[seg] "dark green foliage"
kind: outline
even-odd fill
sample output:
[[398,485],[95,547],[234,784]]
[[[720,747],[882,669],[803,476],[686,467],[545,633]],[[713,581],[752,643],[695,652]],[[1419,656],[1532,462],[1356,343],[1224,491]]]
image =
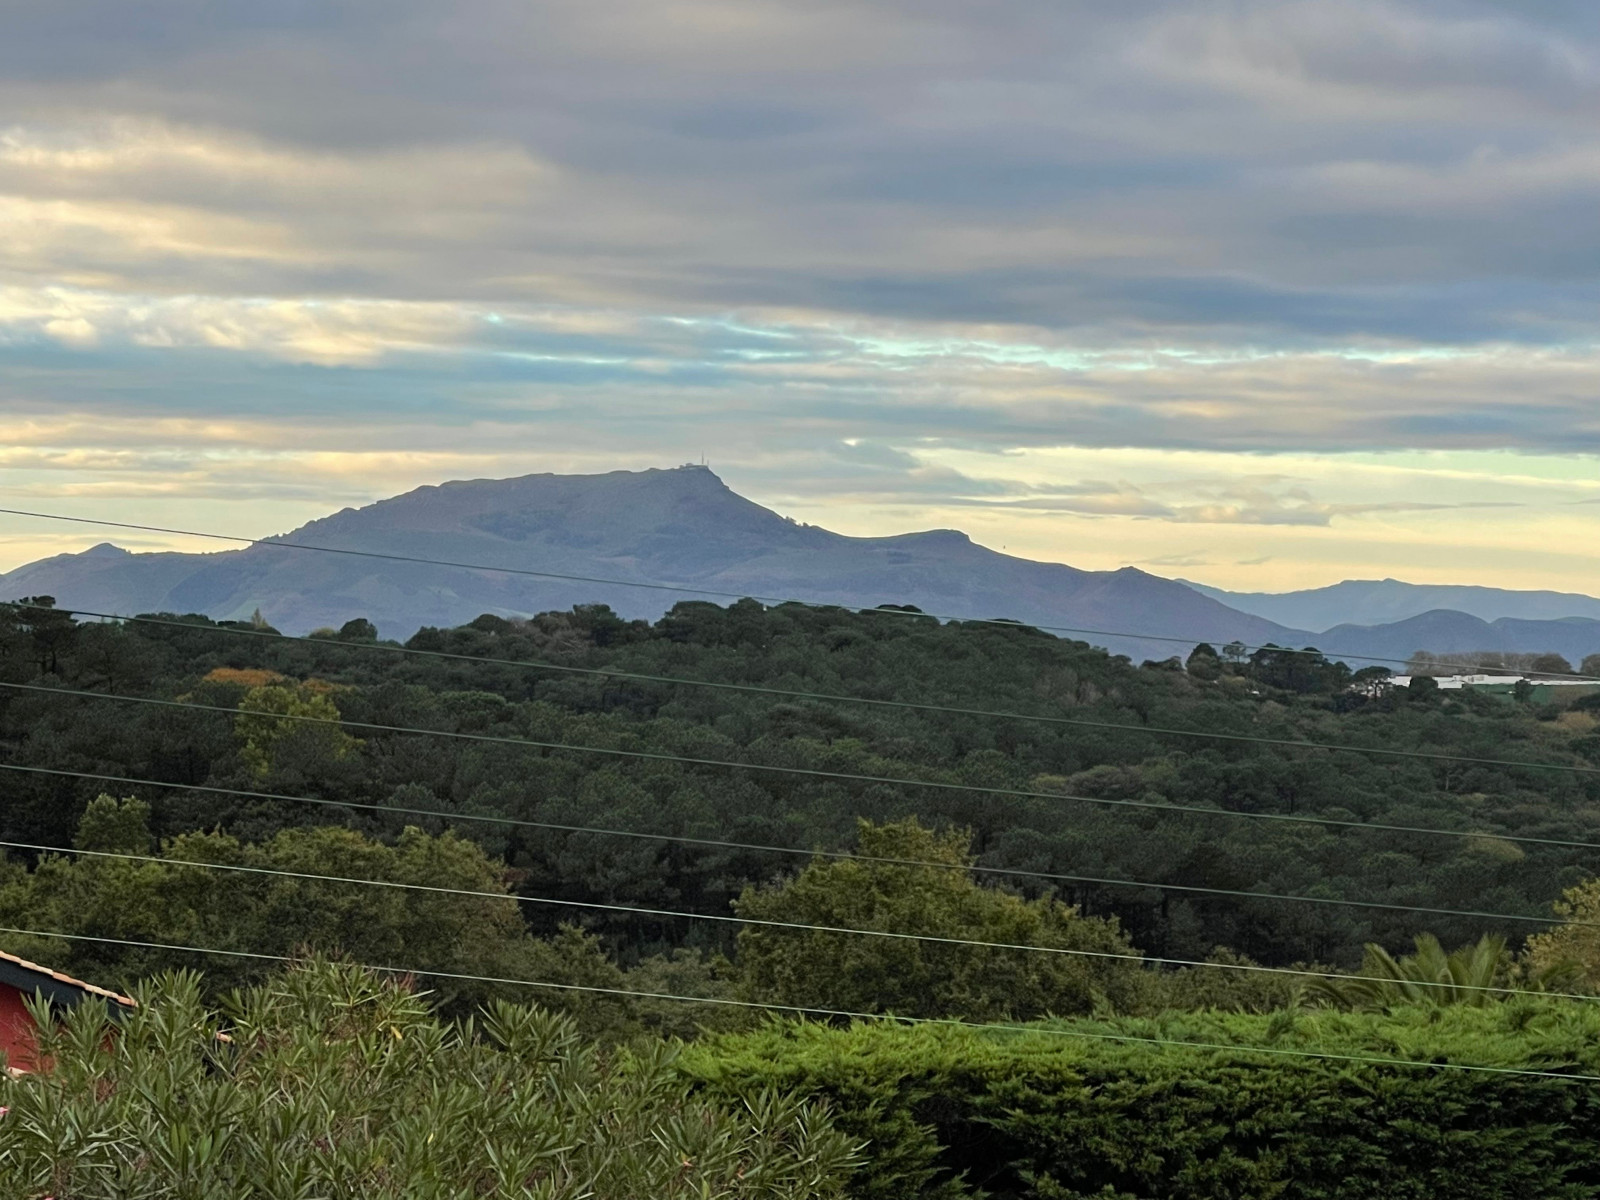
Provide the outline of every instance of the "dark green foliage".
[[1269,687],[1297,693],[1332,693],[1347,687],[1352,679],[1351,671],[1342,663],[1329,661],[1313,648],[1296,650],[1268,644],[1250,655],[1248,674],[1250,678]]
[[608,1055],[582,1039],[569,1019],[538,1009],[496,1002],[474,1023],[447,1025],[432,1016],[424,1000],[393,981],[344,967],[313,962],[208,1012],[193,977],[175,976],[139,990],[140,1007],[111,1030],[103,1007],[79,1005],[64,1026],[40,1040],[51,1071],[0,1080],[0,1196],[89,1200],[309,1200],[321,1196],[381,1200],[470,1200],[475,1197],[524,1197],[535,1200],[822,1200],[838,1196],[857,1150],[817,1106],[758,1088],[725,1102],[692,1094],[673,1068],[673,1050],[662,1043],[636,1053]]
[[1387,1017],[1326,1014],[1174,1017],[1155,1021],[1078,1022],[1061,1028],[1082,1035],[1263,1046],[1280,1050],[1411,1060],[1413,1067],[1207,1050],[1031,1032],[981,1031],[951,1027],[774,1025],[758,1033],[700,1043],[686,1052],[682,1067],[709,1094],[722,1097],[769,1085],[832,1102],[841,1128],[869,1143],[869,1166],[852,1182],[851,1195],[866,1200],[991,1196],[996,1200],[1510,1200],[1572,1200],[1600,1195],[1600,1083],[1431,1069],[1426,1063],[1447,1062],[1600,1074],[1600,1012],[1523,1000],[1485,1009],[1415,1010]]
[[1214,681],[1220,677],[1223,667],[1223,662],[1213,647],[1206,643],[1199,643],[1185,661],[1185,669],[1192,678],[1203,681]]
[[[537,998],[546,1006],[575,1015],[586,1034],[609,1041],[627,1041],[650,1031],[692,1035],[700,1025],[739,1028],[747,1018],[740,1009],[586,994],[571,987],[730,998],[733,988],[728,964],[691,951],[653,958],[625,971],[608,958],[595,938],[565,926],[546,939],[532,938],[507,887],[504,866],[452,832],[435,837],[409,827],[388,845],[336,827],[286,829],[254,845],[217,833],[189,833],[152,848],[145,802],[102,797],[90,804],[73,842],[80,850],[148,855],[152,861],[86,856],[45,856],[31,872],[10,863],[0,877],[0,924],[157,947],[5,935],[5,949],[106,984],[128,985],[157,972],[181,968],[202,970],[210,994],[264,979],[280,965],[267,959],[195,954],[165,947],[191,946],[289,957],[307,950],[340,953],[360,963],[416,969],[427,980],[437,1004],[458,1015],[493,998]],[[202,869],[202,862],[289,874],[271,875]],[[559,985],[533,990],[515,981]],[[347,879],[409,886],[369,886]],[[482,982],[453,976],[487,976]]]
[[[1579,846],[1518,844],[1507,835],[1600,843],[1600,776],[1518,766],[1364,755],[1249,739],[1313,742],[1600,767],[1591,715],[1455,692],[1390,689],[1311,654],[1208,647],[1150,670],[1020,625],[946,624],[902,609],[868,612],[684,603],[652,626],[597,607],[418,633],[412,648],[512,660],[502,664],[393,655],[359,621],[304,642],[241,636],[192,616],[173,626],[75,624],[52,606],[0,608],[0,679],[246,709],[244,717],[0,689],[0,762],[163,780],[127,802],[98,799],[102,782],[0,772],[0,834],[7,840],[157,856],[155,863],[20,854],[0,867],[0,924],[292,955],[307,946],[422,972],[448,1015],[488,1000],[540,995],[606,1045],[750,1025],[741,1009],[447,979],[444,972],[711,999],[733,998],[982,1018],[1095,1013],[1070,1032],[1600,1072],[1595,1012],[1536,998],[1381,1015],[1299,1010],[1301,979],[1232,968],[1317,962],[1355,968],[1369,942],[1394,959],[1426,927],[1452,946],[1490,938],[1477,966],[1500,979],[1527,925],[1254,898],[1252,890],[1544,916],[1561,892],[1600,872],[1600,856]],[[784,1027],[695,1046],[682,1069],[728,1106],[779,1090],[836,1101],[846,1130],[873,1143],[853,1195],[1219,1200],[1600,1196],[1594,1084],[1030,1035],[873,1028]],[[1155,971],[985,950],[903,953],[850,935],[764,929],[735,943],[736,924],[515,902],[556,900],[747,916],[1209,960],[1217,967]],[[9,940],[6,946],[112,985],[176,965],[208,968],[211,988],[260,982],[271,965],[74,942]],[[112,1147],[49,1148],[47,1163],[132,1161],[170,1119],[152,1091],[68,1094],[30,1081],[40,1105],[123,1104]],[[0,1179],[20,1195],[231,1195],[132,1171],[122,1191],[69,1190],[18,1155],[1,1118]],[[1071,719],[1076,725],[676,686],[619,672]],[[728,767],[306,724],[315,717],[712,760]],[[472,898],[206,872],[216,862],[481,890]],[[668,836],[880,854],[946,866],[850,863],[666,840]],[[1453,828],[1462,838],[1231,819],[1232,812]],[[408,1119],[383,1110],[397,1132],[363,1127],[354,1156],[411,1155]],[[221,1107],[192,1126],[263,1136],[209,1081],[193,1093]],[[261,1195],[386,1194],[381,1178],[362,1192],[279,1181]],[[642,838],[485,823],[481,817],[638,831]],[[909,779],[897,785],[742,769],[738,764]],[[597,1196],[672,1195],[672,1182],[646,1175]],[[681,1095],[626,1126],[646,1155],[650,1113],[685,1111]],[[450,1173],[406,1195],[473,1195]],[[203,791],[207,787],[309,795],[325,805]],[[1072,796],[1184,806],[1186,812],[1090,805]],[[452,1172],[493,1141],[449,1142]],[[1135,888],[1052,879],[1060,873],[1145,881]],[[597,1104],[621,1096],[602,1062],[593,1092]],[[293,1019],[324,1037],[326,1007]],[[1033,797],[935,788],[926,783],[1041,793]],[[406,1043],[457,1036],[423,1023]],[[398,1064],[381,1036],[361,1051]],[[970,857],[1012,875],[968,875]],[[1158,729],[1236,734],[1220,743]],[[423,1074],[444,1096],[468,1084]],[[613,674],[527,669],[525,661]],[[452,1115],[416,1102],[436,1128]]]
[[[728,607],[685,602],[652,626],[593,607],[517,621],[489,615],[457,630],[422,630],[411,646],[463,655],[1126,724],[1125,730],[829,702],[388,653],[353,622],[345,635],[299,642],[239,636],[194,616],[175,626],[73,624],[55,609],[0,609],[0,678],[233,706],[274,697],[355,720],[747,763],[1183,805],[1194,815],[786,775],[350,730],[356,743],[292,733],[273,711],[248,718],[0,691],[0,762],[163,779],[176,788],[143,790],[158,838],[218,827],[251,844],[289,827],[339,821],[386,841],[410,824],[474,839],[516,871],[517,889],[542,897],[724,914],[743,889],[797,868],[789,855],[480,824],[480,815],[791,847],[848,849],[859,818],[971,829],[979,864],[1039,873],[1008,880],[1031,899],[1048,893],[1094,917],[1116,915],[1132,942],[1153,955],[1203,959],[1220,943],[1263,963],[1325,962],[1354,967],[1368,941],[1399,953],[1426,929],[1455,946],[1492,931],[1517,940],[1528,926],[1044,879],[1056,873],[1538,915],[1579,879],[1600,873],[1600,853],[1574,848],[1232,820],[1224,812],[1318,816],[1600,843],[1600,776],[1437,760],[1414,760],[1152,734],[1144,726],[1594,766],[1600,739],[1582,725],[1543,720],[1543,707],[1460,693],[1340,685],[1342,670],[1314,655],[1195,649],[1187,671],[1149,670],[1023,626],[946,623],[901,611],[851,612],[742,602]],[[0,837],[66,846],[85,805],[105,784],[0,772]],[[614,915],[583,920],[625,964],[682,946],[731,953],[732,929],[670,918]],[[183,791],[192,784],[306,794],[334,801],[437,810],[438,820]],[[528,913],[535,933],[550,934],[573,913],[547,908]]]

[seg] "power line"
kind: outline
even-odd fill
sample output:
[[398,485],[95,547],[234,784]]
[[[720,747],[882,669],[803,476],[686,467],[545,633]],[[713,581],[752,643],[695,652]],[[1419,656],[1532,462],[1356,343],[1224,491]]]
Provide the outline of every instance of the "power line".
[[[1104,637],[1120,637],[1193,646],[1207,639],[1048,625],[1004,619],[963,617],[892,607],[865,607],[777,597],[752,596],[742,593],[678,585],[577,575],[496,565],[468,563],[415,556],[283,541],[277,538],[258,538],[24,510],[0,508],[0,514],[217,540],[251,546],[271,546],[374,559],[571,582],[597,584],[737,600],[750,599],[766,605],[796,604],[812,608],[836,608],[865,613],[885,613],[936,620],[1017,628],[1023,626],[1049,632]],[[1319,650],[1247,644],[1229,640],[1247,650],[1274,649],[1282,653],[1323,656]],[[1341,654],[1338,658],[1377,663],[1406,663],[1410,660],[1395,657]],[[1600,681],[1600,677],[1572,673],[1540,672],[1564,678]],[[1478,670],[1478,664],[1439,662],[1430,665]]]
[[[1333,897],[1320,897],[1009,868],[793,847],[559,823],[395,805],[319,798],[204,785],[194,785],[36,766],[0,763],[0,770],[13,771],[179,791],[194,791],[270,801],[299,803],[388,814],[415,816],[544,830],[697,846],[712,849],[733,850],[890,865],[945,869],[1014,878],[1315,904],[1452,917],[1600,927],[1600,923],[1567,922],[1557,917],[1431,907]],[[1599,850],[1600,843],[1573,843]]]
[[[383,888],[466,898],[601,911],[660,918],[707,921],[755,928],[841,935],[980,949],[1037,953],[1070,958],[1148,965],[1237,971],[1247,973],[1379,983],[1396,983],[1392,977],[1359,975],[1299,968],[1272,967],[1253,963],[1220,962],[1019,943],[994,942],[940,935],[876,930],[720,914],[697,913],[594,901],[570,900],[384,880],[347,877],[281,869],[168,858],[127,852],[97,850],[0,840],[0,847],[13,849],[263,876]],[[1595,1002],[1599,997],[1578,993],[1530,991],[1513,987],[1419,980],[1406,982],[1422,987],[1440,987],[1467,991]]]
[[[1055,718],[1064,723],[1093,728],[1156,735],[1167,735],[1427,761],[1546,770],[1586,775],[1600,775],[1600,767],[1532,761],[1510,760],[1435,752],[1359,746],[1252,735],[1061,718]],[[808,775],[831,774],[807,769],[689,758],[639,751],[576,746],[448,731],[411,728],[291,714],[269,714],[279,719],[338,724],[378,731],[407,733],[494,742],[507,742],[549,749],[562,749],[639,758],[671,759],[699,764]],[[232,713],[242,711],[179,701],[35,684],[0,681],[0,688]],[[908,782],[868,776],[841,775],[836,777],[875,782]],[[935,787],[955,787],[951,784],[922,784]],[[1026,794],[1003,790],[1004,794]]]
[[686,686],[833,703],[848,703],[954,715],[1172,736],[1237,741],[1368,754],[1414,756],[1451,761],[1555,769],[1585,770],[1550,763],[1491,760],[1434,752],[1407,751],[1202,730],[1189,730],[1115,722],[864,697],[584,667],[530,660],[509,659],[372,642],[354,642],[331,638],[314,638],[213,624],[201,625],[187,621],[80,610],[61,610],[19,602],[10,607],[69,614],[192,631],[213,632],[321,647],[381,652],[446,660],[582,675],[607,680],[624,680]]
[[1040,714],[1032,714],[771,687],[551,663],[540,660],[510,659],[373,642],[354,642],[333,638],[295,636],[272,630],[260,630],[139,615],[133,616],[80,609],[64,610],[15,601],[9,607],[46,612],[61,612],[107,620],[304,644],[315,648],[330,647],[361,651],[374,651],[428,658],[588,676],[606,680],[621,680],[695,687],[777,697],[893,708],[945,714],[1131,731],[1181,734],[1200,737],[1223,736],[1206,731],[1176,731],[1122,723],[1102,722]]
[[[834,1019],[881,1022],[911,1026],[950,1026],[978,1031],[1003,1032],[1065,1037],[1088,1041],[1143,1044],[1241,1054],[1256,1053],[1265,1055],[1363,1064],[1555,1079],[1576,1082],[1600,1082],[1600,1076],[1442,1061],[1426,1061],[1173,1039],[1016,1024],[986,1024],[953,1018],[916,1018],[818,1007],[646,991],[404,967],[350,964],[354,969],[409,978],[422,977],[507,986],[522,986],[587,994],[699,1004]],[[204,954],[292,964],[303,962],[301,958],[256,952],[38,930],[16,927],[0,927],[0,933],[145,949]]]
[[1209,809],[1160,802],[1084,796],[1070,793],[1033,791],[945,781],[934,781],[692,757],[666,753],[586,746],[454,731],[434,730],[276,713],[248,714],[246,710],[181,701],[139,697],[0,681],[0,687],[29,691],[234,715],[254,715],[313,724],[343,726],[374,731],[432,736],[549,750],[589,753],[643,760],[754,771],[973,794],[1083,803],[1210,816],[1392,832],[1472,838],[1490,838],[1544,845],[1592,848],[1594,843],[1370,822],[1351,821],[1331,817]]

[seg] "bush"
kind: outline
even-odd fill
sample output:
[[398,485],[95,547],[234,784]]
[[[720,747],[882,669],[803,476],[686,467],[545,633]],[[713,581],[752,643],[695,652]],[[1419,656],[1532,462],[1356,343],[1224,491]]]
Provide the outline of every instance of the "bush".
[[[743,996],[759,1002],[857,1012],[893,1012],[900,1015],[991,1020],[1083,1013],[1111,1004],[1118,1012],[1138,1009],[1151,991],[1150,976],[1140,968],[1139,954],[1114,920],[1082,917],[1076,909],[1048,897],[1030,901],[1001,889],[979,885],[970,874],[969,831],[936,833],[908,820],[881,825],[859,822],[860,859],[813,861],[795,876],[766,888],[748,888],[734,905],[740,918],[758,922],[739,933],[738,952]],[[870,938],[845,930],[886,930],[912,938]]]
[[767,1086],[832,1103],[839,1128],[867,1142],[870,1165],[853,1180],[849,1194],[862,1200],[951,1199],[983,1195],[998,1200],[1495,1200],[1600,1197],[1600,1083],[1544,1077],[1434,1069],[1434,1060],[1600,1075],[1600,1016],[1586,1006],[1520,999],[1487,1008],[1409,1010],[1389,1016],[1282,1012],[1270,1016],[1196,1015],[1153,1021],[1080,1022],[1064,1028],[1076,1032],[1417,1061],[1417,1067],[1064,1037],[1041,1026],[1022,1032],[932,1025],[772,1025],[757,1033],[711,1040],[687,1049],[681,1067],[709,1097],[730,1097]]
[[359,1197],[365,1200],[463,1200],[478,1196],[610,1200],[643,1198],[801,1200],[836,1197],[856,1151],[815,1106],[757,1088],[730,1103],[692,1095],[675,1070],[668,1042],[641,1053],[607,1056],[580,1038],[569,1018],[497,1001],[476,1024],[442,1024],[409,989],[349,967],[314,962],[234,999],[221,1015],[206,1011],[196,977],[177,974],[139,992],[140,1005],[113,1034],[102,1006],[79,1005],[63,1027],[40,1038],[53,1070],[0,1082],[0,1196],[89,1200],[308,1200],[313,1197]]

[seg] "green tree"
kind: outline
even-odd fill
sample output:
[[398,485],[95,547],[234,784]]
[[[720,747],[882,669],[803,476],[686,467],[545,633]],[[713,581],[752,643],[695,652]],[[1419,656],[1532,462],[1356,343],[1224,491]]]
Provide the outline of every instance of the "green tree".
[[[837,1010],[988,1020],[1088,1012],[1097,1006],[1134,1007],[1142,1001],[1147,981],[1132,958],[1138,955],[1114,921],[1088,918],[1051,897],[1030,901],[1008,892],[978,885],[970,875],[969,833],[955,830],[937,834],[909,820],[882,825],[859,823],[860,855],[887,861],[816,860],[787,882],[746,890],[734,905],[741,918],[828,928],[818,929],[747,926],[737,939],[741,993],[754,1000]],[[924,941],[860,936],[835,930],[881,930],[935,939]],[[1040,949],[1010,949],[942,943],[941,937]]]
[[[563,979],[560,960],[528,935],[516,901],[506,890],[503,866],[488,858],[477,845],[448,832],[436,838],[410,827],[390,846],[337,827],[286,829],[264,843],[248,844],[218,832],[192,832],[167,841],[151,862],[96,856],[46,856],[33,872],[12,873],[0,890],[2,923],[94,937],[289,956],[308,949],[347,954],[363,963],[501,978]],[[204,965],[211,985],[221,988],[259,978],[267,967],[248,959],[212,959],[175,950],[49,942],[23,949],[84,976],[119,984],[171,967]],[[79,849],[113,853],[152,854],[146,804],[101,797],[89,805],[74,843]],[[440,979],[437,992],[450,1003],[476,1001],[498,990],[489,985]],[[220,864],[245,870],[207,870],[198,864]],[[475,896],[420,889],[454,889]]]
[[1524,948],[1523,963],[1529,972],[1536,975],[1565,974],[1573,986],[1588,991],[1600,992],[1600,878],[1590,878],[1565,891],[1553,907],[1556,914],[1566,923],[1529,938]]
[[151,848],[150,807],[147,802],[133,797],[119,801],[107,795],[101,795],[89,804],[80,820],[73,844],[78,850],[141,854],[148,854]]
[[1559,676],[1572,674],[1573,670],[1572,665],[1562,655],[1555,653],[1541,653],[1532,657],[1528,664],[1528,670],[1534,674],[1555,675]]
[[1299,650],[1276,646],[1269,643],[1250,656],[1250,673],[1253,678],[1267,686],[1302,693],[1339,691],[1350,682],[1350,671],[1343,663],[1330,661],[1312,646]]
[[77,640],[79,629],[70,612],[57,609],[55,597],[47,595],[24,597],[16,605],[7,607],[5,624],[20,637],[20,644],[31,658],[39,675],[60,673],[62,656],[70,650]]
[[[254,845],[215,831],[183,834],[153,851],[147,803],[101,796],[88,805],[73,843],[85,856],[47,855],[31,873],[13,862],[0,869],[0,924],[129,943],[9,937],[6,948],[89,979],[122,986],[166,969],[201,968],[212,991],[250,984],[274,969],[271,961],[190,953],[183,946],[291,957],[309,950],[347,956],[360,963],[416,970],[428,979],[437,1002],[454,1013],[495,996],[520,996],[534,983],[547,1007],[572,1014],[587,1034],[609,1042],[628,1041],[650,1030],[691,1036],[700,1025],[731,1029],[747,1023],[741,1010],[636,999],[606,992],[654,992],[727,999],[733,991],[726,962],[688,951],[648,958],[626,972],[608,958],[597,938],[564,926],[546,940],[530,936],[502,864],[451,831],[435,837],[407,827],[391,846],[338,827],[292,828]],[[201,864],[221,864],[243,870],[207,870]],[[152,861],[135,861],[114,855],[148,855]]]
[[1214,647],[1207,643],[1201,643],[1196,645],[1185,662],[1185,668],[1191,677],[1205,681],[1212,681],[1218,678],[1222,671],[1222,662]]
[[[1407,691],[1407,699],[1418,704],[1424,704],[1437,699],[1440,689],[1436,678],[1430,675],[1412,675]],[[1519,680],[1518,686],[1525,686],[1527,681]]]
[[288,766],[302,775],[348,760],[362,744],[339,728],[340,712],[327,692],[301,683],[297,686],[269,685],[250,689],[240,701],[241,715],[235,720],[235,732],[241,743],[241,756],[253,775],[263,778]]

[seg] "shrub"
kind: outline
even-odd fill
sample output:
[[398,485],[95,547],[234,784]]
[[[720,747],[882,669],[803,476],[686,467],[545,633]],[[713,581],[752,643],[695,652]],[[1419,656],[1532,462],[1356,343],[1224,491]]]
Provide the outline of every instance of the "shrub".
[[[686,1050],[681,1067],[709,1096],[730,1097],[773,1085],[799,1097],[829,1101],[840,1128],[868,1143],[869,1165],[852,1181],[850,1194],[860,1200],[951,1200],[982,1195],[997,1200],[1504,1200],[1600,1197],[1600,1085],[1591,1081],[1434,1068],[1435,1061],[1600,1075],[1600,1015],[1585,1006],[1522,998],[1501,1005],[1407,1010],[1390,1015],[1281,1012],[1267,1016],[1209,1014],[1058,1026],[1084,1038],[1050,1033],[1048,1025],[1013,1032],[942,1025],[772,1025],[760,1032],[705,1041]],[[1094,1035],[1255,1046],[1365,1060],[1405,1059],[1410,1065],[1092,1039]]]
[[730,1102],[694,1096],[674,1070],[671,1044],[608,1057],[578,1036],[569,1018],[497,1001],[475,1022],[444,1024],[407,987],[326,962],[308,964],[231,1000],[220,1014],[206,1011],[195,976],[175,974],[139,991],[140,1007],[113,1033],[101,1007],[81,1005],[39,1044],[53,1069],[0,1082],[0,1196],[88,1200],[308,1200],[318,1196],[372,1200],[461,1200],[482,1196],[573,1200],[706,1199],[808,1200],[838,1196],[856,1150],[816,1106],[758,1087]]

